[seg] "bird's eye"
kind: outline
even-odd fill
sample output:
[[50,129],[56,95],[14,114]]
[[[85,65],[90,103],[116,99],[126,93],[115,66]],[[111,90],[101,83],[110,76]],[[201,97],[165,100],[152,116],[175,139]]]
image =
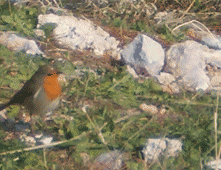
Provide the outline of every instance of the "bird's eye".
[[54,74],[49,73],[46,75],[51,76]]

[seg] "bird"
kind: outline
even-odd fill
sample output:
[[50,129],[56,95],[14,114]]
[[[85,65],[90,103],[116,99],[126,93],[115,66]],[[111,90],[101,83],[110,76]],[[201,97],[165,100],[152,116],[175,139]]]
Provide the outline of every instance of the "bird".
[[29,112],[31,117],[33,115],[37,115],[44,116],[47,112],[51,112],[58,107],[61,97],[62,93],[61,88],[61,83],[59,78],[61,73],[54,65],[50,64],[45,64],[47,65],[40,66],[38,70],[35,73],[23,86],[11,99],[9,102],[0,106],[0,111],[6,108],[11,105],[21,105],[25,107]]

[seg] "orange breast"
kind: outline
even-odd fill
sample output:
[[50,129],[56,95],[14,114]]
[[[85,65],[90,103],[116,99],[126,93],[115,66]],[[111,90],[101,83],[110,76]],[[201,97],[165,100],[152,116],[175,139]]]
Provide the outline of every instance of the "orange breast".
[[60,96],[61,94],[61,87],[59,83],[58,78],[59,76],[57,74],[53,74],[49,76],[47,76],[45,77],[43,87],[47,96],[49,100],[53,100]]

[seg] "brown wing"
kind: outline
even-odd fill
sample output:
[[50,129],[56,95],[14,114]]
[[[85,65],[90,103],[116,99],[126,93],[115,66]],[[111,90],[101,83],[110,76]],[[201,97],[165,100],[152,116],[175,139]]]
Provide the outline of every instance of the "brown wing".
[[25,100],[25,99],[30,98],[30,100],[42,85],[43,83],[43,77],[45,76],[40,73],[39,74],[39,69],[31,78],[31,79],[27,81],[24,85],[21,90],[18,91],[6,105],[8,106],[12,104],[19,104],[23,105],[23,104]]

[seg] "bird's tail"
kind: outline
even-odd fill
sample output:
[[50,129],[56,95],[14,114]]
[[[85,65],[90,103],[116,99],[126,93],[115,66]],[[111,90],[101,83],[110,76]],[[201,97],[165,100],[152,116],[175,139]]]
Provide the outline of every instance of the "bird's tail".
[[7,104],[2,104],[4,105],[0,105],[0,111],[6,108],[7,106]]

